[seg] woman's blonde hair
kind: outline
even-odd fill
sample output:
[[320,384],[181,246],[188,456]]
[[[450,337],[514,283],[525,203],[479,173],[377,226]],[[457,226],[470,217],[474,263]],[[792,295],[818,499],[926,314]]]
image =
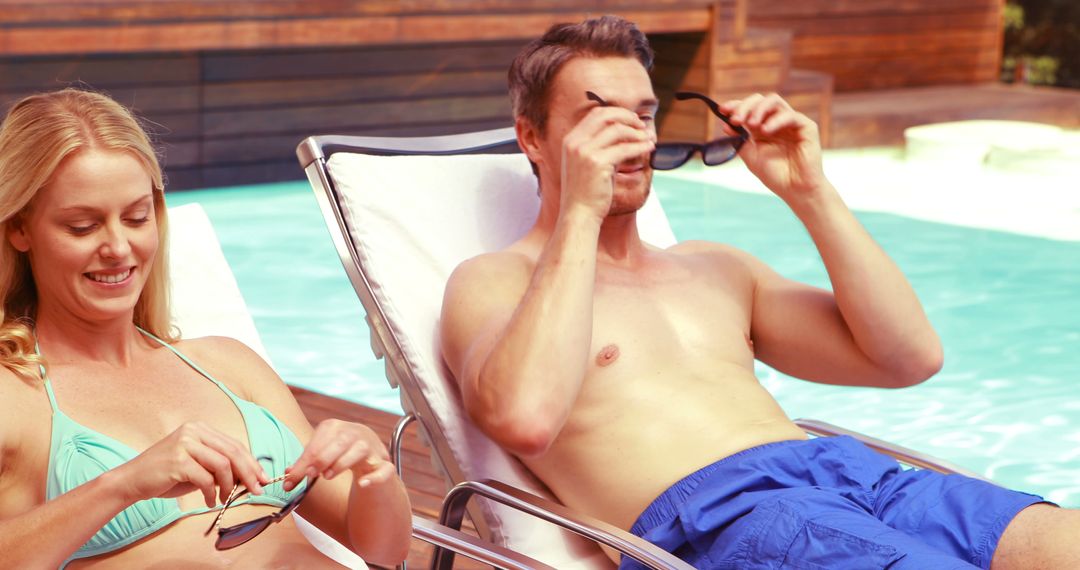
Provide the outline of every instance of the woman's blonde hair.
[[24,217],[37,193],[50,182],[55,172],[65,159],[85,149],[96,149],[128,152],[142,164],[152,181],[152,193],[160,246],[146,283],[134,310],[134,323],[158,337],[171,341],[177,339],[170,324],[167,257],[167,219],[162,171],[148,136],[128,110],[105,95],[70,88],[26,97],[12,107],[0,127],[0,281],[0,365],[26,378],[36,377],[42,360],[36,353],[32,328],[37,306],[37,293],[27,254],[16,250],[7,238],[11,223]]

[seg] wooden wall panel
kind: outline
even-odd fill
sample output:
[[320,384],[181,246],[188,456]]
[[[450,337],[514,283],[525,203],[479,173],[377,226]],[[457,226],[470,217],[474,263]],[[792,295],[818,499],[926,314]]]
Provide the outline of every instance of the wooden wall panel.
[[280,179],[281,174],[291,172],[290,179],[303,177],[294,157],[294,148],[305,136],[330,133],[382,136],[415,136],[445,134],[506,126],[512,122],[506,88],[506,69],[522,42],[471,43],[447,45],[362,47],[346,49],[206,53],[202,57],[201,112],[203,185],[233,184],[240,180],[259,182]]
[[197,52],[148,56],[124,54],[19,58],[0,57],[0,113],[25,95],[74,85],[103,91],[137,112],[162,152],[171,189],[303,178],[293,150],[305,136],[323,133],[412,136],[433,135],[493,128],[512,124],[506,88],[506,69],[522,42],[471,43],[454,45],[392,46],[253,52]]
[[955,83],[971,83],[995,80],[1000,65],[1002,0],[756,0],[748,3],[750,25],[767,28],[789,30],[794,34],[792,66],[834,74],[836,90],[843,91]]

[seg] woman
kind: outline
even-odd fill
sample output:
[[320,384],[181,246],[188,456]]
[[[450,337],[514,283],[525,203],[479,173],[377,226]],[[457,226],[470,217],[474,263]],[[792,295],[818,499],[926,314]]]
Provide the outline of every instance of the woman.
[[[0,129],[0,299],[0,551],[13,567],[129,568],[164,562],[169,567],[337,567],[306,541],[288,516],[259,519],[295,506],[303,517],[374,564],[393,566],[406,556],[411,532],[409,499],[377,436],[367,426],[330,419],[312,429],[286,386],[258,355],[238,341],[222,338],[179,340],[170,328],[165,259],[166,214],[161,170],[145,133],[123,107],[102,95],[70,89],[26,98],[12,108]],[[249,490],[213,523],[231,493]],[[262,528],[262,535],[234,549],[219,550],[252,538]],[[211,529],[238,526],[219,537]]]

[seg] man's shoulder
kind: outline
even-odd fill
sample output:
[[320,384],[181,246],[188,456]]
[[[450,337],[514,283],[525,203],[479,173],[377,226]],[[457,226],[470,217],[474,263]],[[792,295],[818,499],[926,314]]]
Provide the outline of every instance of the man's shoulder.
[[458,265],[447,282],[444,294],[440,322],[445,353],[448,345],[453,346],[454,339],[472,339],[479,333],[477,327],[494,318],[510,313],[523,296],[528,286],[536,261],[524,253],[510,249],[497,252],[483,254],[469,259]]
[[449,279],[448,285],[461,284],[469,285],[478,282],[490,284],[494,281],[503,282],[525,275],[529,275],[535,267],[536,259],[512,247],[504,250],[482,254],[468,259],[459,264],[452,273]]
[[686,240],[678,243],[665,250],[671,254],[714,257],[718,260],[741,261],[755,258],[748,253],[728,244],[714,242],[702,240]]

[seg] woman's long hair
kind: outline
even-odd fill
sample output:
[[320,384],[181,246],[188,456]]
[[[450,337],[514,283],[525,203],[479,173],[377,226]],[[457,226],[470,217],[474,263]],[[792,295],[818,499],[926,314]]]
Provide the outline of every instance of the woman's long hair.
[[55,172],[65,159],[84,149],[95,149],[128,152],[141,163],[152,180],[154,209],[160,245],[147,281],[134,309],[134,324],[169,342],[176,339],[170,324],[167,257],[167,218],[162,171],[148,136],[128,110],[105,95],[70,88],[26,97],[12,107],[0,128],[0,283],[0,365],[25,378],[36,378],[42,360],[36,353],[32,327],[37,308],[37,292],[27,254],[16,250],[8,239],[11,223],[24,217],[37,193],[52,180]]

